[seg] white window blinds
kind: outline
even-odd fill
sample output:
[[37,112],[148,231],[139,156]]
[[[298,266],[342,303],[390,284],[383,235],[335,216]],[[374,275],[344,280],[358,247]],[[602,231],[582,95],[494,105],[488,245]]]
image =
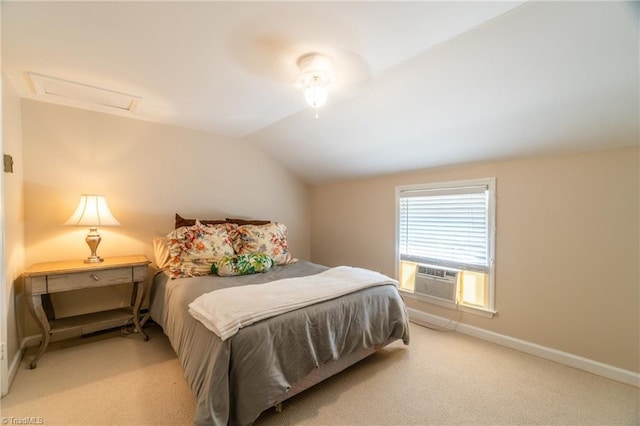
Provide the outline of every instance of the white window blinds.
[[425,263],[433,263],[457,268],[487,272],[490,264],[489,241],[489,189],[487,185],[476,185],[472,186],[411,190],[407,189],[399,191],[399,251],[401,259]]

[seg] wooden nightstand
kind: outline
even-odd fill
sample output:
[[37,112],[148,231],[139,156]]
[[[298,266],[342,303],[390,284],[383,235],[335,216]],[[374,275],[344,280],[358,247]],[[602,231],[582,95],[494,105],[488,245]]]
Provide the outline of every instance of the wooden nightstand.
[[[147,342],[148,337],[142,329],[140,322],[140,307],[143,300],[150,261],[143,255],[107,258],[101,263],[85,263],[81,260],[42,263],[31,265],[24,274],[27,303],[41,330],[42,338],[38,352],[30,363],[30,368],[36,368],[38,361],[45,351],[53,334],[64,333],[64,337],[74,337],[104,329],[124,325],[133,320],[135,328]],[[51,305],[43,305],[43,296],[48,299],[49,294],[81,289],[115,285],[124,283],[133,283],[131,307],[92,313],[59,319],[55,319],[55,313]]]

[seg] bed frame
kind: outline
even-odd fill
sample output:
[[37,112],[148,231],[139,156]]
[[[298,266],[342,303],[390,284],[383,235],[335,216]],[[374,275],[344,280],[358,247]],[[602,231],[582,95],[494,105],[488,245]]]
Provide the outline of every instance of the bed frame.
[[290,398],[337,374],[383,348],[394,341],[395,339],[382,344],[377,345],[371,348],[364,348],[358,351],[354,352],[339,359],[317,367],[301,380],[293,385],[290,389],[276,398],[274,405],[276,412],[281,412],[283,408],[283,403]]

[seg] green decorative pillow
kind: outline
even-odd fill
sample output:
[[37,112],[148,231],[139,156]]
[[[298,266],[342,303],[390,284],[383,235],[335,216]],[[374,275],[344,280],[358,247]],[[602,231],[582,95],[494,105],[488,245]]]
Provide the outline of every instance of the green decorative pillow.
[[250,253],[252,254],[227,255],[211,265],[211,272],[220,276],[230,276],[245,275],[266,272],[271,269],[274,263],[272,259],[268,255],[261,253]]

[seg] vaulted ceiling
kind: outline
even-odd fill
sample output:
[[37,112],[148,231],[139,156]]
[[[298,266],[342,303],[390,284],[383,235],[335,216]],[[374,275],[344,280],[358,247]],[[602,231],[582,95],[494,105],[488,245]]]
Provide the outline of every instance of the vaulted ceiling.
[[[2,7],[2,67],[20,96],[201,130],[231,138],[243,138],[270,154],[309,183],[484,160],[604,148],[638,143],[639,89],[639,11],[638,2],[481,2],[203,2],[3,2]],[[141,97],[133,111],[86,104],[66,98],[39,96],[29,78],[29,72]],[[336,81],[317,120],[295,85],[298,57],[309,52],[320,52],[333,59]]]

